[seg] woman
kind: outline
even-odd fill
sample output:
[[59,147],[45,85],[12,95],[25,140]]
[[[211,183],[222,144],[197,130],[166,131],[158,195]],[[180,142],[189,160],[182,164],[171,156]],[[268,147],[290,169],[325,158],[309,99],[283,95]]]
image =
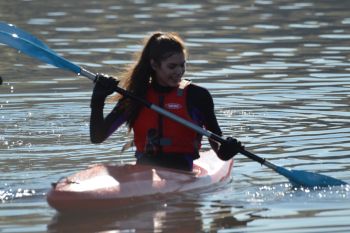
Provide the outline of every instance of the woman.
[[[106,97],[114,92],[112,88],[120,83],[118,79],[98,74],[91,101],[90,135],[92,143],[101,143],[121,125],[125,122],[130,130],[134,130],[134,143],[136,147],[137,164],[149,164],[186,170],[192,170],[193,160],[198,159],[202,136],[192,130],[157,113],[128,98],[121,97],[116,106],[105,119],[103,115],[103,108]],[[183,40],[176,34],[156,32],[146,40],[144,47],[135,64],[126,71],[124,83],[125,88],[132,93],[157,105],[218,135],[222,134],[215,115],[212,97],[206,89],[193,84],[183,78],[186,62],[186,51]],[[228,138],[225,143],[220,145],[216,142],[210,141],[211,146],[221,160],[229,160],[242,149],[241,143],[234,139]]]

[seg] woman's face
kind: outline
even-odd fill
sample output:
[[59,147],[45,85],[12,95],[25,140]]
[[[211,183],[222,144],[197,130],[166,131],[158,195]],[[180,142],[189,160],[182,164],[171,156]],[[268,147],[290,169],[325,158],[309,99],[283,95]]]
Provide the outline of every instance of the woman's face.
[[158,84],[165,87],[177,87],[181,81],[182,78],[185,72],[186,66],[185,68],[186,63],[185,54],[183,53],[175,53],[172,55],[164,60],[162,60],[160,64],[157,63],[153,60],[151,60],[151,64],[153,69],[155,72],[155,78]]

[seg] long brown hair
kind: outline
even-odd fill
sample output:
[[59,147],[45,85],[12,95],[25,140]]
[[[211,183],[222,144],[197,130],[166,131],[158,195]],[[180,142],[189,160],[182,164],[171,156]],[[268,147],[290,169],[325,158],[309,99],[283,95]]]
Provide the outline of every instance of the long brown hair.
[[[154,72],[151,66],[151,60],[155,61],[159,66],[163,60],[164,60],[176,53],[184,53],[186,56],[186,49],[183,41],[178,34],[172,33],[156,32],[144,41],[144,47],[142,51],[137,54],[136,61],[132,66],[128,67],[121,77],[123,81],[124,88],[141,98],[146,98],[147,89],[154,73]],[[120,102],[122,108],[125,113],[127,118],[126,122],[130,131],[140,111],[142,104],[127,98],[123,98]]]

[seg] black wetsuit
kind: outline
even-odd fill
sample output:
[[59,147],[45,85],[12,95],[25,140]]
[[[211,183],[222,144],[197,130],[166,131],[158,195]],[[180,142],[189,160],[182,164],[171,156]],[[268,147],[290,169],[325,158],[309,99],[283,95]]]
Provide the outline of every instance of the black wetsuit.
[[[195,122],[199,125],[203,125],[206,129],[216,134],[221,135],[221,131],[214,112],[214,107],[213,100],[208,90],[199,86],[192,84],[190,84],[188,88],[187,97],[187,108],[190,115],[194,122]],[[126,118],[124,114],[117,104],[111,112],[104,119],[103,113],[104,99],[92,99],[91,104],[90,132],[91,142],[98,143],[102,142],[112,134],[121,125],[126,122]],[[180,169],[188,170],[192,169],[192,161],[185,157],[177,156],[160,156],[156,161],[150,161],[145,157],[142,158],[138,157],[138,163],[148,163],[153,162],[158,165]],[[152,84],[157,92],[166,93],[173,89],[169,87],[163,87],[154,82]],[[216,150],[217,144],[212,142],[211,143],[212,147]]]

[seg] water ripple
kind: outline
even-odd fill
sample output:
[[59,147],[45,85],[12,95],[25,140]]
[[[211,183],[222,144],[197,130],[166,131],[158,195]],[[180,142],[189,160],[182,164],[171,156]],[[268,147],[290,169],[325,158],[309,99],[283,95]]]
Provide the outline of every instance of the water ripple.
[[[346,1],[309,1],[305,2],[272,0],[233,1],[225,0],[181,4],[173,3],[152,3],[146,0],[122,1],[31,1],[0,1],[1,20],[17,24],[40,38],[61,55],[95,72],[116,73],[132,62],[132,53],[142,49],[141,40],[154,30],[175,31],[183,36],[190,53],[186,75],[197,84],[208,88],[213,96],[218,120],[225,136],[234,136],[241,140],[249,151],[284,167],[322,173],[349,182],[350,114],[348,109],[350,94],[349,28],[350,20],[348,13],[349,5]],[[134,161],[132,148],[121,155],[120,149],[133,138],[124,127],[101,145],[90,144],[89,135],[89,119],[92,84],[86,80],[23,56],[1,45],[0,64],[3,83],[0,88],[0,199],[2,203],[0,217],[4,220],[0,227],[13,232],[46,232],[54,211],[47,206],[44,196],[51,184],[63,176],[85,168],[94,163],[129,163]],[[138,231],[136,222],[146,223],[140,231],[166,232],[177,226],[194,226],[197,232],[221,231],[238,232],[297,232],[301,229],[320,232],[346,232],[350,227],[347,221],[349,213],[349,186],[315,190],[296,190],[291,188],[288,180],[256,162],[237,154],[231,184],[190,197],[181,197],[180,204],[175,201],[163,202],[153,211],[143,208],[123,216],[114,216],[110,223],[102,222],[98,231],[121,229],[128,231]],[[82,231],[81,225],[57,220],[64,229]],[[95,229],[99,218],[95,215],[90,227]],[[105,114],[113,108],[113,104],[107,104]],[[205,139],[203,148],[209,148],[209,143]],[[84,226],[89,223],[80,218]]]

